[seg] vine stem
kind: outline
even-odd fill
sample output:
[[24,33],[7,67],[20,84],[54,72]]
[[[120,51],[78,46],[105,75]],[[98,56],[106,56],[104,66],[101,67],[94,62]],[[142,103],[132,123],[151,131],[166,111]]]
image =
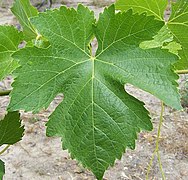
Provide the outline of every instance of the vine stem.
[[176,70],[175,72],[178,74],[188,74],[188,70]]
[[160,170],[162,177],[163,180],[167,179],[165,177],[165,176],[162,165],[161,160],[160,154],[159,151],[159,143],[161,131],[161,129],[163,121],[164,108],[164,104],[165,103],[161,102],[161,107],[160,120],[158,128],[156,143],[156,146],[154,151],[150,160],[150,162],[147,169],[146,180],[149,180],[149,175],[153,162],[153,160],[155,156],[156,153],[157,155],[157,157],[159,165]]
[[3,91],[0,91],[0,96],[8,96],[10,94],[11,90],[7,90]]
[[161,172],[162,178],[164,180],[166,179],[163,169],[160,155],[159,150],[159,143],[161,131],[161,129],[163,122],[164,107],[164,104],[161,100],[161,109],[160,120],[158,130],[157,138],[156,145],[157,151],[157,155],[159,166]]
[[2,155],[10,146],[11,145],[7,145],[1,152],[0,150],[0,155]]

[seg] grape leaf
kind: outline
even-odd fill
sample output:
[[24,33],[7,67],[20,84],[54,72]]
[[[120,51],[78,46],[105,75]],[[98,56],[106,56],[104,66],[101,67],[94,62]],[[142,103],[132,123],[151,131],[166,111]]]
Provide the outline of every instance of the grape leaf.
[[31,23],[29,19],[30,18],[38,15],[38,10],[34,7],[31,5],[29,0],[15,0],[15,1],[12,8],[11,9],[12,13],[16,16],[20,23],[23,28],[23,31],[25,36],[25,40],[29,41],[30,40],[35,39],[37,35],[38,34],[36,30]]
[[182,49],[182,50],[178,52],[180,59],[175,65],[177,69],[181,70],[182,69],[188,69],[188,1],[186,0],[179,0],[175,3],[172,3],[172,13],[169,21],[168,24],[167,24],[172,33],[174,37],[174,40],[181,45]]
[[[115,10],[114,5],[105,9],[104,13],[100,15],[99,20],[95,26],[94,14],[80,4],[76,10],[64,7],[43,13],[39,14],[39,16],[31,19],[31,21],[43,37],[49,40],[51,46],[44,49],[36,47],[27,47],[16,52],[13,57],[17,59],[21,65],[15,72],[17,76],[13,85],[14,88],[11,94],[11,101],[9,106],[9,110],[23,109],[27,111],[37,112],[42,108],[46,108],[58,93],[64,93],[64,100],[56,109],[52,114],[47,125],[47,135],[52,136],[59,136],[63,138],[63,147],[68,149],[72,156],[93,172],[98,179],[102,179],[105,170],[111,165],[113,165],[116,158],[120,158],[126,147],[133,149],[135,148],[135,140],[140,129],[151,130],[152,126],[148,112],[144,107],[144,104],[127,93],[124,88],[124,84],[129,83],[134,85],[157,96],[167,104],[177,109],[181,109],[176,80],[178,77],[171,68],[171,64],[177,60],[177,56],[159,48],[144,50],[138,47],[142,41],[150,40],[163,27],[164,23],[144,14],[139,15],[137,14],[133,15],[131,11],[115,14]],[[98,49],[95,57],[92,56],[88,47],[95,35],[98,41]]]
[[131,8],[132,8],[134,12],[143,13],[143,12],[147,12],[148,15],[154,15],[158,20],[162,20],[163,22],[164,16],[164,12],[168,4],[168,0],[117,0],[116,4],[115,5],[117,10],[126,11]]
[[0,120],[0,146],[4,144],[8,144],[11,145],[21,140],[22,136],[23,136],[24,128],[25,127],[21,126],[20,116],[18,112],[8,112],[8,113],[3,120]]
[[0,180],[4,179],[3,178],[4,173],[5,175],[5,168],[4,163],[1,159],[0,162]]
[[0,44],[0,80],[1,80],[8,75],[12,73],[12,72],[18,65],[18,64],[11,56],[17,49],[18,51],[18,46],[22,40],[23,39],[22,35],[23,37],[22,33],[17,30],[12,26],[0,26],[0,35],[1,39]]

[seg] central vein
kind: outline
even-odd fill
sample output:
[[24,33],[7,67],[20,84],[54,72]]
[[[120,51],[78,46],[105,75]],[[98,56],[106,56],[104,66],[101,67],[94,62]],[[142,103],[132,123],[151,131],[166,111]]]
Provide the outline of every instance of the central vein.
[[95,68],[94,64],[95,65],[94,63],[95,57],[91,57],[92,65],[92,85],[91,94],[92,98],[91,96],[92,100],[91,102],[92,108],[91,106],[92,110],[92,115],[91,120],[92,118],[92,123],[93,129],[92,127],[93,131],[93,143],[94,141],[93,145],[93,148],[96,160],[97,158],[96,148],[95,135],[95,128],[94,113],[94,84],[95,72]]

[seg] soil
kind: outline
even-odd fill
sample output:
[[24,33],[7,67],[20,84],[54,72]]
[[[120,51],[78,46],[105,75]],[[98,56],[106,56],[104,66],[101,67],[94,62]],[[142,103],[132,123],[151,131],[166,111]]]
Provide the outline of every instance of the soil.
[[[61,147],[61,142],[60,138],[50,138],[45,136],[45,124],[47,121],[50,114],[62,100],[63,96],[57,96],[48,109],[44,110],[37,114],[27,113],[21,112],[23,123],[25,126],[25,135],[22,140],[9,148],[0,158],[6,163],[6,173],[3,180],[86,180],[94,180],[95,178],[90,172],[86,170],[76,161],[71,159],[67,151],[63,151]],[[133,95],[145,102],[147,109],[151,112],[151,116],[154,126],[154,130],[151,132],[142,132],[138,135],[138,139],[136,148],[134,151],[127,149],[121,160],[117,160],[114,167],[111,167],[105,174],[104,179],[109,180],[140,180],[145,179],[148,164],[155,148],[155,143],[159,121],[160,111],[160,101],[151,95],[140,90],[130,85],[126,85],[126,90]],[[166,177],[167,180],[188,180],[188,116],[186,109],[183,111],[177,111],[168,107],[165,107],[164,120],[160,140],[160,151],[161,159]],[[102,10],[104,6],[113,2],[113,0],[109,1],[93,0],[64,0],[60,1],[56,0],[52,7],[58,7],[62,4],[72,7],[76,7],[78,3],[82,3],[90,7],[98,15]],[[10,12],[9,8],[13,2],[0,0],[0,24],[10,24],[17,25],[18,23]],[[162,179],[157,160],[155,156],[149,179],[156,180]],[[9,102],[9,97],[0,97],[0,117],[4,116],[6,112],[6,108]],[[0,82],[0,89],[10,89],[11,87],[12,77],[7,77],[4,81]],[[179,78],[180,87],[183,87],[185,81],[188,77],[184,75]],[[34,5],[40,1],[32,1]]]

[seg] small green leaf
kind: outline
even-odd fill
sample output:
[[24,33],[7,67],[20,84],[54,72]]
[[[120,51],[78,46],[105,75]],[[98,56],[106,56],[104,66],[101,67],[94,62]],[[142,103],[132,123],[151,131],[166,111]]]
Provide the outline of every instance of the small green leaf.
[[[95,25],[94,13],[90,11],[85,7],[79,5],[77,10],[64,7],[43,13],[40,13],[38,17],[31,18],[31,21],[42,36],[49,40],[50,45],[48,48],[28,47],[20,50],[13,55],[19,62],[21,66],[15,71],[17,76],[12,86],[14,87],[11,96],[11,101],[9,107],[10,111],[21,109],[29,111],[37,112],[43,108],[47,108],[56,95],[60,93],[64,93],[64,100],[56,109],[52,114],[47,125],[47,135],[52,136],[59,136],[63,138],[63,147],[68,149],[72,156],[93,172],[98,179],[101,180],[106,169],[114,164],[115,160],[120,159],[127,146],[134,150],[137,137],[137,133],[142,129],[151,130],[152,126],[148,112],[144,107],[144,103],[136,99],[125,91],[124,85],[129,83],[151,93],[172,107],[179,109],[181,108],[177,85],[176,81],[178,77],[174,72],[171,66],[178,58],[166,50],[162,50],[158,48],[144,50],[139,47],[139,44],[144,41],[151,40],[164,25],[164,22],[159,21],[150,16],[134,14],[131,11],[115,14],[115,7],[113,6],[106,8],[99,18],[98,22]],[[98,49],[95,56],[92,55],[88,47],[91,41],[96,36],[98,43]]]
[[173,41],[173,36],[167,26],[165,26],[167,25],[163,26],[159,32],[158,33],[158,34],[153,37],[153,40],[149,41],[145,41],[140,44],[140,47],[144,49],[148,49],[153,48],[161,47],[165,44],[163,43],[168,43]]
[[143,12],[147,12],[148,15],[154,15],[158,20],[162,20],[163,22],[164,16],[164,12],[167,6],[168,2],[168,0],[117,0],[116,4],[115,5],[117,10],[126,11],[130,9],[133,9],[134,12],[143,13]]
[[182,51],[181,45],[179,43],[172,41],[174,42],[171,42],[168,44],[162,47],[164,49],[168,49],[169,51],[170,52],[177,55],[178,56],[179,56],[178,53],[181,49]]
[[3,161],[1,159],[0,162],[0,180],[4,179],[3,178],[4,173],[5,175],[5,166]]
[[167,25],[164,25],[160,31],[159,30],[158,34],[153,37],[153,40],[141,42],[140,44],[140,48],[144,49],[148,49],[160,47],[163,49],[168,49],[168,51],[172,53],[177,55],[178,57],[178,52],[182,49],[180,44],[174,41],[173,40],[173,35],[172,35],[170,30],[168,29]]
[[3,120],[0,120],[0,146],[4,144],[8,144],[11,145],[21,140],[22,136],[23,136],[24,128],[25,127],[21,126],[20,115],[18,112],[8,112],[8,113]]
[[23,34],[16,29],[12,26],[0,26],[0,35],[1,39],[0,44],[0,80],[1,80],[8,75],[12,73],[12,71],[18,67],[18,63],[10,56],[17,50],[18,50],[18,46],[21,42],[23,38]]
[[47,41],[44,37],[40,37],[39,39],[32,40],[32,44],[37,47],[41,48],[45,48],[49,47],[49,44],[50,46],[48,39]]
[[36,30],[31,23],[29,18],[33,17],[38,15],[38,12],[36,8],[31,5],[29,0],[15,0],[15,1],[11,10],[15,16],[16,16],[20,23],[23,28],[23,31],[25,36],[25,40],[31,40],[36,38],[37,34],[38,34]]
[[177,0],[177,2],[176,3],[172,3],[172,14],[168,23],[169,24],[167,24],[172,33],[174,37],[174,40],[181,45],[182,50],[178,53],[180,57],[180,59],[175,65],[178,70],[188,69],[188,1],[186,0]]

